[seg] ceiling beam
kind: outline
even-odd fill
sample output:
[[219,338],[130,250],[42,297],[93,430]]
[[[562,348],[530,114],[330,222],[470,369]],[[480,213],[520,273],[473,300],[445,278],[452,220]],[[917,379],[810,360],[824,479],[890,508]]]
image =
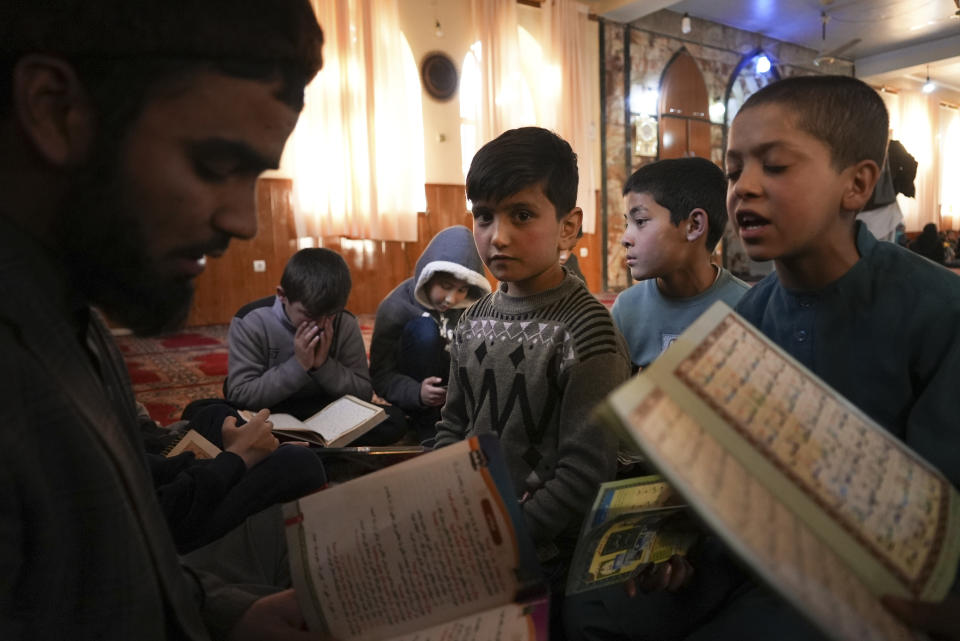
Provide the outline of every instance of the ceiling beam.
[[857,77],[864,77],[876,75],[956,57],[960,49],[960,35],[954,35],[880,53],[855,60]]
[[624,23],[633,21],[660,10],[676,4],[679,0],[600,0],[590,5],[591,12],[609,20]]

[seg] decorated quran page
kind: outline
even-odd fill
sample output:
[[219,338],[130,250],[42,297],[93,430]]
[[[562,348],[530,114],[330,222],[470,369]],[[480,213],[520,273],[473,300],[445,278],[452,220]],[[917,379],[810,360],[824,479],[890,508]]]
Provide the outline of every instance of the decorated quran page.
[[600,409],[601,416],[643,451],[679,494],[761,577],[798,607],[827,635],[836,639],[911,639],[923,637],[906,629],[880,605],[879,596],[885,594],[939,601],[949,592],[960,557],[960,513],[957,494],[945,477],[723,304],[717,302],[647,369],[611,394]]
[[483,435],[434,451],[308,496],[283,506],[293,581],[309,629],[328,639],[484,639],[510,641],[546,639],[545,618],[542,622],[536,602],[546,592],[533,544],[524,528],[523,519],[495,436]]

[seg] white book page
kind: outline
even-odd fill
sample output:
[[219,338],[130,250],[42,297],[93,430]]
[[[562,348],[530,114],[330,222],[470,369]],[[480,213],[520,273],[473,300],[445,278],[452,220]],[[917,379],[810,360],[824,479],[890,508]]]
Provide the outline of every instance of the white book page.
[[661,470],[717,532],[761,575],[816,622],[819,628],[831,638],[846,641],[902,641],[921,638],[909,631],[883,608],[876,597],[834,552],[745,468],[659,388],[653,388],[636,404],[631,417],[631,426],[637,439]]
[[305,423],[306,428],[320,435],[328,442],[333,440],[369,419],[377,413],[377,409],[369,407],[354,400],[350,397],[343,397],[325,406],[323,410],[309,419]]
[[293,578],[304,615],[312,631],[337,639],[384,639],[409,633],[510,602],[520,585],[514,570],[519,566],[519,548],[515,532],[486,467],[474,464],[483,453],[471,449],[471,439],[306,497],[284,507]]
[[[535,641],[539,638],[546,641],[545,626],[540,622],[538,637],[538,623],[535,619],[535,612],[531,611],[534,606],[511,604],[466,617],[411,634],[393,638],[389,641]],[[549,609],[548,604],[543,604],[539,607]],[[546,611],[541,618],[546,619]]]

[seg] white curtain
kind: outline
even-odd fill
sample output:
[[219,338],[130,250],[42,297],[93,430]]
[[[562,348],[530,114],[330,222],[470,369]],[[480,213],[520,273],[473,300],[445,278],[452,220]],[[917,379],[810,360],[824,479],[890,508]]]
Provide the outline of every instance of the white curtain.
[[426,209],[422,111],[417,66],[399,24],[398,0],[313,0],[313,5],[325,36],[323,68],[307,89],[304,111],[285,153],[281,171],[293,177],[294,208],[299,236],[344,236],[367,239],[410,241],[417,240],[417,212]]
[[941,177],[940,210],[942,227],[948,229],[960,229],[960,111],[956,108],[940,107],[940,137]]
[[579,179],[578,204],[583,210],[583,233],[594,233],[596,228],[596,191],[598,187],[594,134],[597,128],[591,119],[594,112],[593,106],[599,99],[595,73],[591,74],[587,56],[586,33],[590,26],[587,6],[572,0],[547,0],[541,7],[544,22],[541,39],[543,44],[545,67],[541,77],[558,86],[552,91],[547,87],[543,87],[540,95],[553,101],[552,109],[543,110],[555,116],[553,120],[544,120],[543,125],[554,130],[569,142],[578,156]]
[[[594,134],[596,127],[591,120],[593,103],[599,104],[598,88],[588,62],[586,34],[589,27],[587,6],[572,0],[546,0],[541,5],[541,26],[538,40],[518,25],[516,0],[471,0],[471,16],[479,67],[477,128],[462,128],[461,141],[466,157],[507,129],[528,125],[537,125],[553,130],[569,142],[577,155],[580,178],[577,203],[584,211],[584,233],[595,233],[597,174]],[[473,94],[462,89],[462,99]],[[461,109],[462,114],[471,113],[469,109]],[[463,81],[469,81],[465,72]]]
[[908,230],[919,230],[926,224],[931,222],[939,224],[939,210],[940,156],[937,140],[939,124],[939,102],[935,97],[915,91],[904,91],[899,93],[898,122],[890,121],[894,136],[918,162],[917,174],[915,180],[916,194],[915,198],[907,198],[902,195],[898,195],[898,201],[903,212],[905,225]]
[[470,4],[473,39],[480,42],[480,106],[478,134],[480,146],[506,130],[531,123],[525,122],[522,116],[522,103],[526,87],[520,64],[520,51],[516,0],[471,0]]

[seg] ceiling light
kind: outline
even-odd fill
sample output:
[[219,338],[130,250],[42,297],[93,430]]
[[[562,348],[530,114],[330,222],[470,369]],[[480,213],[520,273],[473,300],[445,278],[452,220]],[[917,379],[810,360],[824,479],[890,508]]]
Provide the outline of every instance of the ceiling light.
[[684,13],[681,20],[681,32],[684,34],[688,34],[691,32],[692,28],[691,20],[688,13]]
[[759,74],[764,74],[770,71],[771,63],[768,57],[764,55],[759,55],[756,60],[756,72]]
[[926,82],[922,88],[922,92],[928,94],[933,92],[936,88],[936,84],[930,80],[929,71],[929,65],[927,68]]

